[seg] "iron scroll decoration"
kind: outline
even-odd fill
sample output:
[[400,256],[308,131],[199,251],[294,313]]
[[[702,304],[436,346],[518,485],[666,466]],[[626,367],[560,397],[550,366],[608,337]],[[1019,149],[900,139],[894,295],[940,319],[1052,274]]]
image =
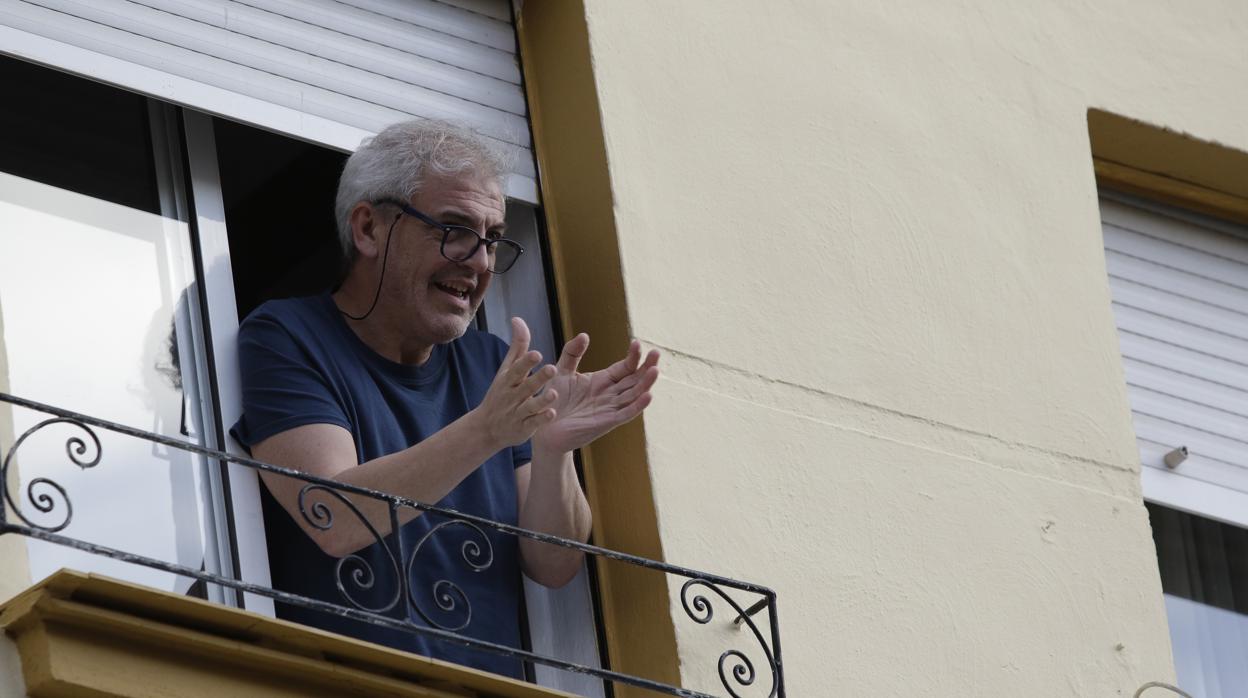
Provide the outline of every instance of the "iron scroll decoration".
[[493,547],[486,532],[475,524],[460,520],[450,520],[438,524],[429,529],[414,546],[407,563],[407,579],[411,605],[424,621],[434,627],[453,632],[464,629],[470,624],[472,617],[471,603],[463,589],[448,579],[437,579],[430,590],[436,605],[444,613],[455,613],[462,603],[463,622],[456,625],[452,625],[438,622],[429,614],[418,600],[420,595],[412,586],[415,580],[415,566],[419,552],[433,536],[451,527],[456,526],[466,528],[481,541],[466,539],[459,548],[464,561],[472,572],[483,572],[492,565],[494,557]]
[[[716,585],[703,579],[691,578],[682,585],[680,596],[682,605],[687,615],[698,624],[708,624],[714,616],[714,609],[707,597],[701,594],[691,594],[691,590],[700,586],[712,591],[730,605],[749,628],[762,650],[772,671],[772,683],[768,698],[776,696],[779,684],[777,673],[777,663],[767,643],[748,612]],[[742,651],[730,649],[722,653],[718,661],[718,672],[722,684],[733,698],[744,698],[733,686],[749,687],[756,681],[756,671],[753,663]],[[728,668],[731,663],[731,682]]]
[[[738,614],[734,624],[748,626],[767,661],[760,673],[771,672],[770,698],[785,697],[775,592],[766,587],[547,534],[362,487],[331,480],[0,392],[0,407],[7,403],[53,416],[28,429],[11,444],[0,463],[0,536],[14,534],[232,589],[308,609],[543,665],[682,698],[715,698],[709,693],[464,635],[432,622],[422,625],[413,618],[386,613],[402,602],[415,606],[414,578],[403,579],[427,541],[453,526],[472,534],[457,547],[471,574],[490,568],[496,554],[487,530],[579,550],[599,560],[610,560],[685,578],[680,594],[682,606],[691,620],[706,626],[716,614],[711,602],[717,596]],[[299,500],[302,516],[312,529],[327,530],[345,513],[331,507],[334,498],[367,528],[373,540],[382,542],[387,565],[365,555],[341,558],[335,571],[343,601],[335,602],[295,594],[263,584],[64,535],[75,513],[67,488],[47,477],[33,478],[25,485],[26,513],[19,506],[22,490],[11,488],[8,476],[16,465],[16,454],[37,432],[61,423],[76,431],[66,439],[66,455],[73,464],[86,471],[100,465],[103,454],[98,429],[201,455],[212,460],[305,481]],[[717,670],[728,696],[743,698],[743,688],[751,695],[762,695],[756,653],[729,649],[720,655]],[[398,524],[398,510],[408,507],[450,519],[423,534],[403,563],[402,529]],[[443,611],[461,609],[470,617],[472,610],[462,589],[440,579],[432,588],[435,602]],[[389,507],[390,529],[399,534],[383,536],[354,504],[361,497],[383,502]],[[399,581],[397,599],[388,594],[379,607],[365,592],[378,586],[379,574],[391,573]],[[772,640],[768,644],[751,616],[760,610],[767,609]],[[745,611],[725,590],[757,595],[760,599]],[[313,492],[326,492],[319,502],[308,497]]]
[[460,520],[445,521],[429,529],[414,546],[406,564],[406,578],[402,577],[399,561],[386,539],[350,499],[337,490],[317,483],[310,483],[301,488],[298,499],[299,510],[306,522],[316,530],[327,531],[334,526],[334,512],[325,501],[309,502],[309,495],[314,492],[323,493],[338,501],[366,528],[377,545],[372,546],[384,552],[388,570],[395,581],[393,595],[379,605],[370,605],[356,596],[362,592],[372,591],[377,585],[377,572],[365,557],[355,552],[339,558],[335,565],[335,583],[341,597],[355,608],[372,613],[384,614],[395,608],[406,593],[411,608],[430,626],[452,632],[460,631],[468,626],[472,617],[471,601],[461,587],[448,579],[437,579],[430,590],[434,603],[442,612],[464,617],[461,623],[440,622],[418,600],[424,596],[413,587],[416,580],[415,567],[419,553],[436,534],[450,527],[467,528],[474,537],[463,541],[459,551],[471,572],[481,572],[492,566],[494,555],[492,543],[483,529],[472,523]]
[[57,507],[57,498],[53,496],[53,491],[65,505],[64,519],[53,525],[36,523],[27,517],[9,490],[9,471],[16,453],[29,437],[46,427],[56,424],[67,424],[82,430],[90,439],[93,445],[94,457],[82,458],[89,452],[87,444],[80,436],[70,436],[66,442],[66,453],[71,462],[84,470],[97,466],[103,455],[100,440],[93,430],[78,420],[64,417],[57,417],[44,420],[26,430],[7,452],[0,468],[0,479],[4,492],[4,497],[16,515],[28,526],[50,533],[61,531],[72,522],[73,509],[72,502],[65,488],[51,478],[37,477],[29,482],[26,488],[26,495],[33,507],[44,514],[53,513]]
[[386,544],[383,537],[352,501],[340,492],[322,484],[310,483],[301,488],[298,499],[299,509],[308,524],[321,531],[330,530],[334,523],[334,515],[329,506],[323,501],[314,502],[311,507],[307,507],[307,497],[310,492],[323,492],[335,498],[351,512],[369,532],[385,553],[396,581],[394,594],[387,602],[379,606],[371,606],[361,602],[349,591],[344,578],[349,579],[352,585],[365,592],[375,587],[376,573],[366,559],[358,554],[352,553],[339,558],[335,564],[334,581],[342,598],[358,609],[382,615],[395,607],[402,596],[401,585],[397,583],[400,573],[398,560]]

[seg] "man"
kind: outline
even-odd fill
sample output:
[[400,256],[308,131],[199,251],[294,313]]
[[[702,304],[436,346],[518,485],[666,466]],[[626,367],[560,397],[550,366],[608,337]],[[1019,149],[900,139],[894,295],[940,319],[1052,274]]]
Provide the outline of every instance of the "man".
[[[361,145],[343,168],[336,204],[339,232],[350,269],[333,295],[266,302],[239,329],[245,414],[231,432],[258,459],[324,477],[580,541],[587,540],[592,517],[573,470],[572,452],[642,412],[658,375],[656,351],[642,358],[635,340],[623,358],[601,372],[577,372],[590,338],[582,333],[568,342],[556,364],[542,366],[539,352],[528,350],[529,332],[522,319],[512,319],[512,345],[468,328],[494,273],[505,272],[522,250],[504,237],[503,161],[492,147],[469,131],[438,121],[396,123]],[[576,575],[582,554],[404,508],[397,513],[403,548],[395,555],[379,541],[393,532],[388,506],[368,497],[336,495],[292,478],[265,474],[265,510],[274,588],[366,609],[519,648],[520,570],[544,586],[560,587]],[[520,663],[502,656],[280,603],[279,617],[517,677]]]

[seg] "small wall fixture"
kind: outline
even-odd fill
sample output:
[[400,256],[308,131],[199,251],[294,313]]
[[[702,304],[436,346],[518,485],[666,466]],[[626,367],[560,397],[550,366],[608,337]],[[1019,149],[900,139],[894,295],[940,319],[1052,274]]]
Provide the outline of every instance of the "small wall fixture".
[[1168,469],[1175,469],[1188,458],[1188,450],[1185,446],[1181,446],[1166,454],[1163,460]]

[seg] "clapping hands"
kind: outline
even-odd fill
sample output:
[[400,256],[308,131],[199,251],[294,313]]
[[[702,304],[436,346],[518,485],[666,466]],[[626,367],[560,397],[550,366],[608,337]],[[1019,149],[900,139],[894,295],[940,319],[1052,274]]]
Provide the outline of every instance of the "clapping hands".
[[482,403],[478,408],[491,435],[504,445],[514,445],[533,437],[535,454],[559,455],[584,446],[641,413],[651,401],[650,391],[659,376],[657,351],[650,351],[642,362],[640,342],[633,340],[623,358],[602,370],[588,373],[578,372],[579,363],[589,347],[589,335],[582,333],[567,342],[557,363],[532,371],[541,361],[540,353],[529,350],[530,335],[527,325],[520,318],[513,318],[511,347]]

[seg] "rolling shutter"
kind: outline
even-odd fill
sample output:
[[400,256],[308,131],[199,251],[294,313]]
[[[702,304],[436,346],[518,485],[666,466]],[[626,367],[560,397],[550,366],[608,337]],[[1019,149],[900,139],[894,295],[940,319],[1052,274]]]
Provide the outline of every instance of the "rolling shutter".
[[[1248,231],[1218,222],[1152,207],[1146,209],[1114,201],[1101,200],[1107,270],[1142,467],[1145,497],[1169,506],[1241,525],[1248,525]],[[1182,447],[1189,449],[1187,459],[1172,470],[1164,464],[1165,454]]]
[[0,51],[203,111],[343,150],[353,150],[363,138],[390,123],[412,117],[441,118],[464,123],[504,145],[513,157],[513,173],[506,184],[509,197],[536,203],[537,192],[531,144],[509,5],[503,0],[191,0],[0,0]]

